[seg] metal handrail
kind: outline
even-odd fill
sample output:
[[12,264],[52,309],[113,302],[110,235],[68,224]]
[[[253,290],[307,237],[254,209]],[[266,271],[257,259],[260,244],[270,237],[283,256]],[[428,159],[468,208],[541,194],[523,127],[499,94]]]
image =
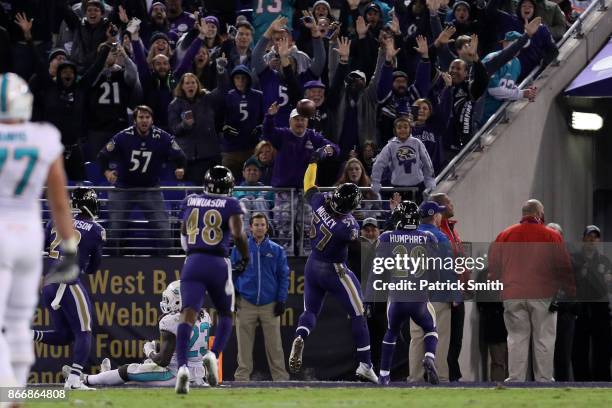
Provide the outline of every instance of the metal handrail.
[[[503,118],[509,105],[516,101],[505,101],[498,109],[483,125],[478,131],[453,159],[447,165],[438,175],[435,179],[436,186],[449,175],[454,174],[457,165],[463,161],[475,148],[476,143],[480,141],[483,136],[492,130],[497,122]],[[605,0],[598,0],[592,2],[568,29],[564,35],[557,43],[559,50],[573,34],[582,35],[582,24],[586,17],[592,13],[594,9],[598,6],[597,11],[604,11],[608,9],[605,4]],[[537,67],[519,84],[518,88],[522,89],[531,82],[536,74],[541,68]],[[428,189],[424,192],[428,194],[432,191]]]

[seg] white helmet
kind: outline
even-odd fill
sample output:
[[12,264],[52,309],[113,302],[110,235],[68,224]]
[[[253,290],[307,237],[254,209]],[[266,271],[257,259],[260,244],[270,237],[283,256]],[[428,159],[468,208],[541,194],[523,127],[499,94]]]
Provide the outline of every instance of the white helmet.
[[26,121],[30,120],[32,114],[33,96],[30,92],[27,83],[20,77],[16,74],[12,73],[4,73],[0,75],[0,120],[14,119],[18,119]]
[[163,292],[162,295],[162,300],[160,303],[160,308],[164,314],[180,312],[181,310],[181,306],[180,283],[180,279],[175,281],[171,282]]

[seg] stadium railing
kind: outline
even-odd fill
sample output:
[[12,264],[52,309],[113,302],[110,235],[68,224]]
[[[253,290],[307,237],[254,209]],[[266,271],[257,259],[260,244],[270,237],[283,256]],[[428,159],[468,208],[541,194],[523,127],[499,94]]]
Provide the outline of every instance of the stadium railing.
[[[120,189],[110,186],[86,186],[94,189],[98,195],[100,208],[97,220],[106,230],[107,242],[104,248],[104,255],[141,256],[180,256],[184,254],[180,246],[181,204],[187,195],[202,192],[202,187],[188,186],[164,186],[156,188],[136,189]],[[248,222],[250,215],[256,212],[264,212],[270,220],[270,236],[287,250],[288,255],[306,255],[310,252],[309,235],[312,211],[309,206],[303,206],[303,194],[301,190],[287,188],[257,187],[240,186],[234,188],[234,193],[250,193],[258,199],[241,198],[247,214],[244,218],[245,230],[248,230]],[[145,192],[161,192],[167,221],[168,228],[154,228],[152,214],[156,211],[142,208],[140,200],[131,198],[122,201],[131,203],[129,211],[114,209],[108,193],[125,192],[134,194]],[[360,208],[353,213],[360,223],[366,218],[371,217],[376,218],[381,227],[389,211],[388,199],[364,199]],[[394,191],[411,191],[415,189],[383,187],[381,191],[383,197],[389,197]],[[50,221],[51,215],[45,199],[41,199],[43,211],[43,221],[45,225]],[[319,189],[323,191],[332,191],[333,187]],[[360,187],[363,192],[369,191],[369,187]],[[73,190],[77,186],[69,186],[69,191]],[[274,193],[273,197],[265,193]]]
[[[456,170],[461,163],[473,152],[482,148],[484,139],[493,129],[499,123],[503,123],[508,121],[508,108],[514,101],[508,101],[503,103],[500,107],[480,128],[462,149],[445,167],[436,177],[436,185],[446,179],[453,180],[457,179]],[[557,43],[559,50],[571,37],[580,38],[583,36],[583,23],[586,18],[596,11],[600,12],[607,11],[606,0],[593,0],[585,10],[568,29],[564,35]],[[541,68],[537,66],[519,85],[519,89],[523,89],[533,82]],[[550,63],[554,65],[559,63],[557,59]],[[424,194],[429,194],[431,190],[426,190]]]

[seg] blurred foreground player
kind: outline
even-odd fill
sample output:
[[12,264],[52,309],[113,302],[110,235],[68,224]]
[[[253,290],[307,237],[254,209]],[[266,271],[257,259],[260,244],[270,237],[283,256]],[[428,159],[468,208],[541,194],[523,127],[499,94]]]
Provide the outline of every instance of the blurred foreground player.
[[[390,294],[388,299],[387,310],[388,329],[383,339],[379,381],[380,385],[388,385],[390,381],[390,373],[395,345],[403,324],[411,319],[424,330],[425,355],[423,365],[426,380],[434,385],[440,383],[435,365],[435,353],[438,340],[436,325],[435,311],[433,307],[427,300],[427,292],[420,293],[416,292],[406,295],[404,300],[401,296]],[[413,201],[403,201],[393,212],[394,230],[383,233],[379,238],[379,242],[376,257],[392,258],[396,254],[408,254],[412,257],[421,257],[431,254],[437,243],[437,239],[431,232],[417,230],[420,221],[419,208]],[[421,273],[427,271],[397,271],[405,274],[394,276],[398,279],[407,278],[409,273],[416,277],[422,277]],[[392,243],[398,243],[395,247]]]
[[[159,322],[160,342],[150,341],[144,344],[144,352],[147,359],[142,363],[134,363],[122,365],[117,369],[111,370],[110,360],[106,357],[101,364],[101,373],[93,375],[84,375],[84,382],[88,385],[120,385],[128,382],[144,384],[150,386],[170,386],[175,385],[178,366],[175,348],[177,328],[180,322],[181,300],[181,295],[180,291],[181,281],[174,281],[168,285],[162,294],[160,308],[164,314]],[[208,342],[211,319],[204,309],[201,309],[191,333],[187,367],[189,371],[192,385],[205,386],[204,378],[203,357],[208,351]],[[69,370],[69,366],[64,366],[63,372]]]
[[[63,345],[74,343],[73,350],[73,362],[66,380],[64,387],[70,389],[91,390],[80,379],[82,371],[88,361],[92,339],[92,303],[85,287],[78,276],[74,281],[67,283],[57,283],[45,285],[42,290],[42,295],[44,303],[49,310],[53,324],[54,330],[44,331],[34,330],[34,341],[54,345]],[[102,257],[102,249],[106,239],[106,232],[95,220],[98,214],[99,206],[96,192],[90,188],[79,187],[73,191],[71,196],[73,210],[77,211],[73,224],[78,244],[78,265],[81,273],[93,274],[98,270]],[[51,265],[58,263],[64,254],[60,246],[61,240],[53,223],[49,222],[45,231],[45,248],[47,248]]]
[[47,195],[54,222],[62,240],[61,248],[65,256],[46,278],[46,282],[70,281],[77,277],[79,272],[76,262],[77,240],[73,230],[63,165],[62,146],[58,129],[48,124],[30,123],[33,98],[25,81],[13,73],[0,74],[0,227],[3,237],[0,241],[0,371],[0,383],[3,387],[25,386],[30,368],[35,359],[30,327],[32,317],[38,301],[38,291],[42,268],[43,233],[40,198],[45,182],[47,186]]
[[306,263],[304,274],[304,311],[299,318],[289,360],[289,369],[295,373],[301,369],[304,341],[316,324],[316,317],[320,312],[325,295],[329,292],[342,304],[351,318],[352,332],[357,350],[357,356],[360,363],[355,374],[361,379],[377,383],[378,379],[372,367],[371,360],[369,334],[365,318],[360,284],[354,273],[346,266],[348,244],[359,239],[359,226],[351,213],[360,203],[362,197],[359,188],[351,183],[340,184],[331,195],[320,193],[315,183],[317,168],[317,160],[326,156],[325,146],[315,151],[304,176],[305,199],[313,208],[313,219],[310,231],[312,251]]
[[207,371],[208,383],[212,386],[218,385],[218,374],[217,357],[222,351],[232,332],[232,313],[234,309],[234,288],[232,280],[232,266],[228,257],[229,251],[230,231],[242,259],[236,265],[237,273],[243,272],[249,261],[249,254],[246,236],[243,231],[242,218],[243,210],[238,200],[230,196],[235,182],[231,170],[222,166],[215,166],[207,172],[204,178],[205,193],[189,195],[182,204],[182,213],[181,244],[187,255],[181,274],[181,290],[182,306],[180,323],[177,329],[176,352],[179,369],[175,389],[181,395],[189,392],[189,372],[187,366],[187,357],[192,329],[205,298],[207,291],[219,315],[214,343],[211,351],[204,356],[204,364]]

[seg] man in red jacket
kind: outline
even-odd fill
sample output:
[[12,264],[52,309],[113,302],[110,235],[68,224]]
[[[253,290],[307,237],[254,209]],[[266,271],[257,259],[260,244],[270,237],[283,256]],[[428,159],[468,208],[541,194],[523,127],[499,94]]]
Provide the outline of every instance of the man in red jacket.
[[[451,307],[451,329],[449,347],[447,358],[449,373],[449,381],[459,381],[462,375],[458,361],[462,346],[463,332],[465,313],[465,307],[463,302],[452,302]],[[442,215],[442,220],[439,228],[448,238],[450,242],[454,257],[465,257],[464,248],[458,233],[455,227],[457,221],[452,219],[454,216],[454,205],[446,193],[438,193],[430,196],[430,200],[446,208]],[[467,271],[459,276],[460,282],[467,282],[471,272]]]
[[503,284],[502,297],[504,304],[504,319],[508,334],[508,346],[509,378],[505,381],[527,381],[527,374],[530,339],[533,338],[533,369],[535,381],[554,381],[553,373],[554,350],[556,335],[556,313],[549,310],[552,299],[561,295],[562,290],[565,296],[575,297],[575,282],[571,267],[571,262],[561,236],[558,232],[544,225],[544,207],[538,200],[530,199],[523,205],[521,222],[509,227],[499,234],[489,251],[489,279],[500,279]]

